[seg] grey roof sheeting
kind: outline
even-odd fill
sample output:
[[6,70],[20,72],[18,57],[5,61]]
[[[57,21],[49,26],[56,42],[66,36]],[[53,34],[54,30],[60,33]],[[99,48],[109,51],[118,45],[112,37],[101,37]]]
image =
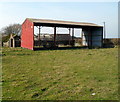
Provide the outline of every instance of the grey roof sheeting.
[[100,27],[104,27],[93,23],[79,22],[67,21],[55,20],[43,19],[39,19],[27,18],[28,19],[32,22],[35,23],[41,23],[54,24],[58,24],[69,25],[82,26],[87,26]]

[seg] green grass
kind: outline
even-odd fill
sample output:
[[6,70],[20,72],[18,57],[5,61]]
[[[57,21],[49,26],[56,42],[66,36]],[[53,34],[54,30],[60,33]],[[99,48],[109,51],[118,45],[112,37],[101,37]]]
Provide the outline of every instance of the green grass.
[[[25,49],[19,48],[3,48],[2,68],[3,74],[3,80],[2,78],[3,86],[3,99],[6,100],[117,100],[118,98],[118,49],[116,48],[98,49],[82,49],[60,50],[51,50],[33,51]],[[95,95],[91,94],[95,93]]]

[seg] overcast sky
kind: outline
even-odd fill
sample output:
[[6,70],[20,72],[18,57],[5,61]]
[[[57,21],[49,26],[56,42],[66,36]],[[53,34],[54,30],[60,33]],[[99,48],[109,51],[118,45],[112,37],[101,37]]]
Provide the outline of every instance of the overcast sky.
[[[21,25],[23,21],[27,18],[36,18],[47,19],[64,20],[69,21],[86,22],[95,23],[101,25],[103,25],[103,22],[106,22],[106,27],[107,37],[110,38],[114,37],[118,37],[118,3],[116,2],[1,2],[0,5],[0,29],[7,25],[15,23],[20,23]],[[46,28],[42,28],[42,33],[46,33],[47,32],[51,33],[53,32],[53,28],[49,28],[48,31]],[[68,31],[67,29],[65,30],[59,28],[57,32],[58,33],[67,33]],[[76,36],[78,36],[80,31],[79,29],[74,31],[76,31]],[[37,29],[36,32],[34,33],[37,33]]]

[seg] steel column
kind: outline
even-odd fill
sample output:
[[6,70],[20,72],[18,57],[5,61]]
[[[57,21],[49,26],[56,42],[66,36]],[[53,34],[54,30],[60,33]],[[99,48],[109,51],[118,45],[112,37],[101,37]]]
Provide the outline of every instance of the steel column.
[[90,48],[90,29],[88,29],[88,48]]
[[56,47],[56,27],[54,27],[54,47]]
[[71,37],[70,32],[71,34],[71,29],[69,27],[69,44],[70,46]]
[[39,41],[39,48],[40,46],[40,29],[41,29],[39,25],[39,29],[38,27],[39,31],[38,37]]
[[92,29],[90,29],[90,48],[92,48]]
[[72,28],[72,47],[74,44],[74,28]]

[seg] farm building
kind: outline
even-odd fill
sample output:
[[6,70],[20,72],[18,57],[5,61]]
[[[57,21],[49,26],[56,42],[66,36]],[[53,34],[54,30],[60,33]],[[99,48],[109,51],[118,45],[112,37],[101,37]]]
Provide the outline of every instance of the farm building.
[[[103,26],[102,26],[92,23],[77,22],[67,21],[54,20],[38,19],[28,18],[23,22],[22,26],[21,43],[21,47],[26,48],[33,50],[34,50],[36,44],[35,43],[35,38],[36,40],[34,33],[34,28],[35,26],[38,27],[39,31],[38,38],[38,44],[36,45],[42,46],[40,45],[44,46],[46,44],[50,44],[54,46],[55,47],[59,44],[59,40],[61,39],[57,33],[57,27],[64,28],[68,28],[68,38],[69,38],[68,40],[70,45],[74,46],[74,41],[75,43],[74,37],[75,33],[74,35],[74,30],[75,28],[79,28],[82,29],[82,45],[84,46],[88,46],[88,48],[98,47],[102,47],[103,45]],[[52,41],[47,40],[47,42],[44,40],[43,42],[42,39],[44,37],[46,36],[44,36],[42,37],[40,30],[41,30],[41,27],[53,27],[54,31],[54,34],[50,35],[52,36]],[[62,41],[64,38],[63,36],[63,38]]]
[[9,40],[8,41],[3,43],[4,46],[9,47],[20,47],[21,45],[21,41],[20,36],[13,34],[11,34]]

